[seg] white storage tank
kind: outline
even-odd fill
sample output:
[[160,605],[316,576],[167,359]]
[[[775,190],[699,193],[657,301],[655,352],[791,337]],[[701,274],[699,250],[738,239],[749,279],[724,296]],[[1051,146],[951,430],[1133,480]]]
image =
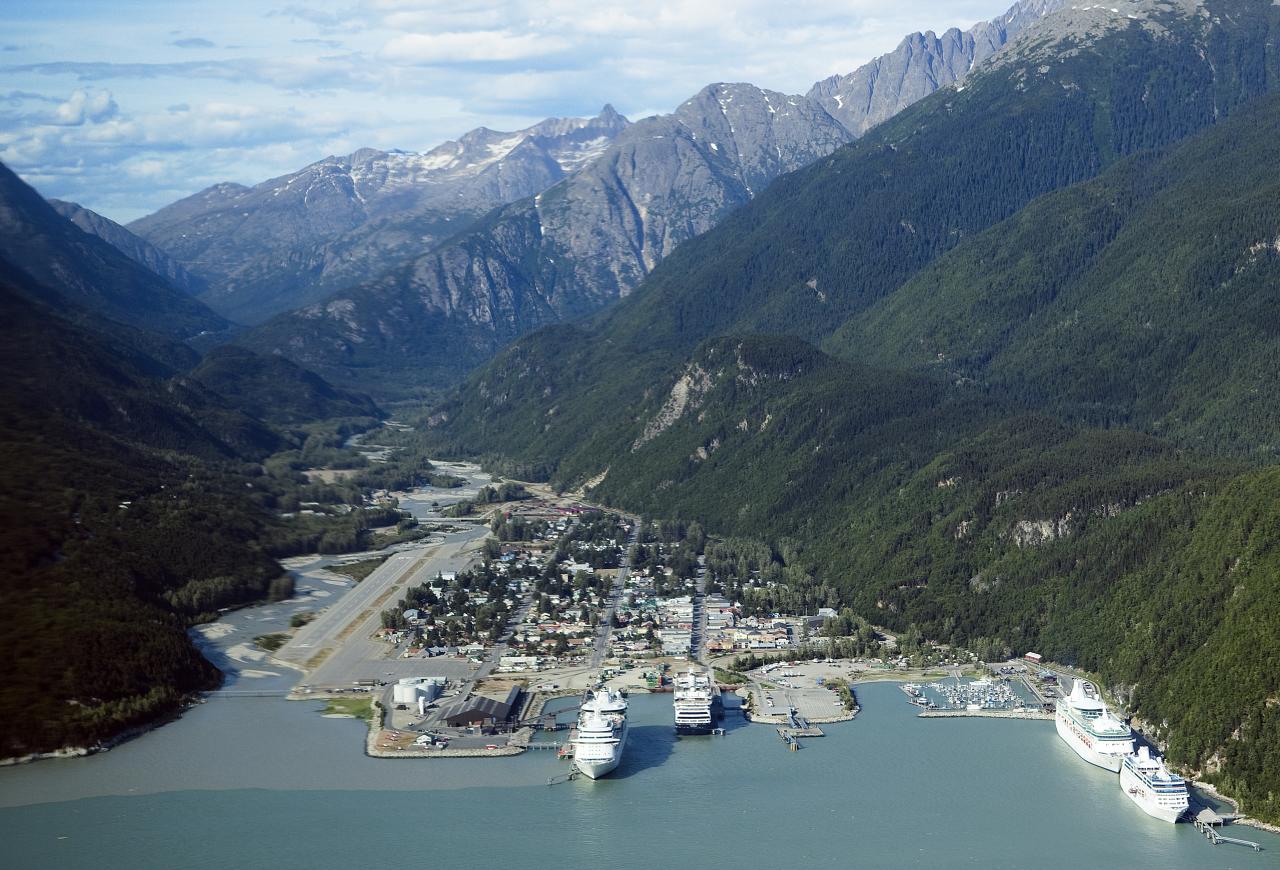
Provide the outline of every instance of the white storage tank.
[[401,678],[393,688],[393,704],[417,705],[420,699],[425,699],[426,703],[430,703],[439,695],[442,688],[443,679],[436,677],[430,678],[423,677],[419,678]]

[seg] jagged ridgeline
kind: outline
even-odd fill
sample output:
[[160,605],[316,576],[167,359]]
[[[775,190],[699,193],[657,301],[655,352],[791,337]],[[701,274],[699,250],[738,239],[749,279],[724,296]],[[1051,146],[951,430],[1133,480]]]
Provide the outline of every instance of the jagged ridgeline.
[[995,653],[1032,649],[1098,671],[1167,745],[1170,756],[1229,787],[1254,815],[1280,820],[1280,587],[1280,474],[1270,467],[1278,393],[1273,289],[1280,271],[1275,182],[1280,105],[1267,94],[1280,79],[1273,46],[1280,6],[1235,0],[1201,6],[1147,3],[1062,11],[956,90],[941,91],[808,169],[784,177],[719,227],[675,251],[634,294],[595,319],[536,332],[500,355],[434,416],[437,442],[568,484],[592,481],[596,497],[631,509],[702,521],[714,532],[766,538],[790,554],[793,583],[815,604],[838,598],[877,622]]
[[[284,267],[280,247],[269,255],[275,265],[238,266],[226,292],[246,298],[266,297],[281,313],[242,339],[259,350],[278,349],[331,378],[388,396],[422,391],[424,384],[451,385],[518,337],[538,327],[596,311],[630,292],[661,260],[686,241],[707,230],[762,191],[778,176],[814,162],[930,93],[958,81],[1044,15],[1062,6],[1062,0],[1020,0],[1006,14],[965,31],[912,33],[893,51],[851,72],[816,83],[806,95],[789,95],[742,83],[709,84],[670,114],[646,118],[619,130],[603,149],[571,167],[563,179],[536,188],[532,177],[525,195],[487,215],[452,220],[452,237],[428,244],[431,235],[400,233],[399,244],[389,244],[399,223],[426,220],[422,214],[374,220],[325,246],[324,265],[315,274],[346,275],[351,286],[303,307],[310,278],[294,266],[316,262],[293,232]],[[282,227],[300,227],[299,209],[311,211],[311,233],[330,227],[321,216],[352,197],[298,196],[319,168],[331,184],[346,178],[369,199],[372,181],[383,177],[353,157],[347,161],[326,161],[297,175],[233,194],[238,205],[229,208],[222,189],[194,197],[133,226],[199,270],[213,251],[224,257],[246,252],[241,223],[261,225],[264,211],[289,210]],[[460,174],[515,176],[517,148],[498,161],[458,162]],[[289,290],[275,298],[262,276]],[[215,291],[205,297],[218,308],[225,299]],[[236,317],[245,309],[218,309]]]

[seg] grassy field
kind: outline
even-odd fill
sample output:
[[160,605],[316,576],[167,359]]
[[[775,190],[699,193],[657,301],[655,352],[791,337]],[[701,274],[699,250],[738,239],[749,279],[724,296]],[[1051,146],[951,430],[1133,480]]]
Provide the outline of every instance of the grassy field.
[[361,719],[367,722],[372,722],[375,714],[371,698],[337,698],[328,700],[323,711],[324,715],[346,715]]

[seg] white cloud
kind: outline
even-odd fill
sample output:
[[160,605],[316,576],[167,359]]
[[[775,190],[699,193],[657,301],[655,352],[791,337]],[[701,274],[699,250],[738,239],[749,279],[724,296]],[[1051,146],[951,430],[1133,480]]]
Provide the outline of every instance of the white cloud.
[[66,100],[55,109],[55,123],[65,125],[76,126],[88,123],[99,123],[115,116],[118,111],[118,107],[110,91],[78,89]]
[[436,65],[454,63],[497,62],[529,59],[554,54],[570,47],[570,43],[561,38],[499,31],[480,30],[467,32],[417,33],[398,36],[388,41],[382,51],[382,56],[389,60],[417,64]]
[[363,146],[424,150],[477,126],[515,130],[547,116],[592,114],[608,101],[633,118],[675,107],[711,81],[745,81],[789,93],[805,92],[813,82],[854,67],[892,48],[909,32],[971,23],[1001,13],[1013,0],[925,0],[911,5],[883,0],[811,0],[799,5],[770,0],[651,0],[642,4],[629,0],[279,0],[281,7],[265,13],[259,0],[223,0],[216,18],[189,4],[134,0],[141,14],[121,17],[111,4],[83,4],[31,16],[9,37],[24,48],[0,60],[7,93],[0,95],[0,158],[40,186],[43,193],[72,199],[126,220],[222,179],[254,184],[334,153],[347,153]]

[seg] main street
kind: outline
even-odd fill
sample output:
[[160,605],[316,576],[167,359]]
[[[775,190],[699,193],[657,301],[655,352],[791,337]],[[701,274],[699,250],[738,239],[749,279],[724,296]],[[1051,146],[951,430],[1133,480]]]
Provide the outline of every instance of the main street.
[[639,528],[638,517],[627,517],[633,527],[620,559],[620,571],[615,577],[610,589],[606,605],[600,616],[597,636],[589,661],[589,669],[595,671],[600,669],[608,652],[614,617],[630,571],[630,549],[638,542]]

